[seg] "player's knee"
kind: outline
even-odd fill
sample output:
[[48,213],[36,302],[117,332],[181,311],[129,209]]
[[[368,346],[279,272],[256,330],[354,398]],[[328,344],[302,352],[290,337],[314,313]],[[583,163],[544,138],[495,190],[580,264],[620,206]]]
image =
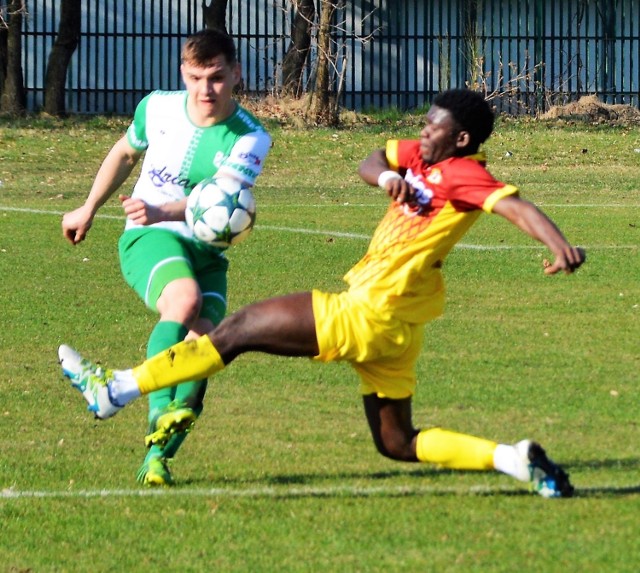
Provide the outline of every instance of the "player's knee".
[[192,293],[190,292],[179,298],[175,303],[175,304],[180,306],[182,313],[192,321],[196,320],[200,312],[202,305],[202,298],[200,293]]
[[187,292],[159,299],[157,306],[160,313],[163,318],[173,320],[191,326],[197,318],[200,312],[202,304],[202,299],[198,293]]

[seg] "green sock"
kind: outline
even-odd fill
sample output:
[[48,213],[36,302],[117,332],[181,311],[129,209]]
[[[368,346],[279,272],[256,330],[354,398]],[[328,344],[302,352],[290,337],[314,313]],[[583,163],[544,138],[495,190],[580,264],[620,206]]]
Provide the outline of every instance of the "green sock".
[[[154,418],[158,410],[163,409],[173,400],[180,400],[193,409],[198,417],[202,411],[203,406],[202,402],[207,385],[206,380],[194,382],[184,382],[178,386],[160,389],[149,394],[149,422]],[[188,332],[187,328],[180,323],[169,321],[160,321],[154,328],[149,339],[147,351],[147,357],[151,357],[158,353],[183,340]],[[155,445],[151,447],[145,459],[147,462],[151,457],[173,458],[188,435],[185,431],[172,435],[166,445],[162,447]]]

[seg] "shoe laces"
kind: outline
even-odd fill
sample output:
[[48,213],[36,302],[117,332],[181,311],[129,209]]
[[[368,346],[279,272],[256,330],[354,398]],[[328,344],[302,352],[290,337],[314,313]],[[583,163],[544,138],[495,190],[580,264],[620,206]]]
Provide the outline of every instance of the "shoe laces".
[[105,369],[98,365],[92,363],[87,360],[83,360],[82,365],[87,368],[88,372],[86,377],[89,382],[93,384],[97,384],[103,386],[107,386],[110,379],[113,379],[113,370],[109,369]]

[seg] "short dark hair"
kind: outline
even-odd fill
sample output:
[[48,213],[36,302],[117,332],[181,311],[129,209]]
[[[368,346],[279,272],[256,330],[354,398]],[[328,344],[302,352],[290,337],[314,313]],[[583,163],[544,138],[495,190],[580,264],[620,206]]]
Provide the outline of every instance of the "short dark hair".
[[182,62],[186,62],[199,67],[205,67],[216,57],[223,55],[228,64],[232,64],[236,63],[236,49],[233,39],[224,31],[217,29],[204,29],[190,36],[186,41],[182,49]]
[[494,114],[489,104],[480,93],[466,89],[451,89],[438,94],[433,100],[432,104],[449,111],[455,121],[462,130],[469,132],[471,139],[471,146],[476,147],[488,139],[493,130],[494,122]]

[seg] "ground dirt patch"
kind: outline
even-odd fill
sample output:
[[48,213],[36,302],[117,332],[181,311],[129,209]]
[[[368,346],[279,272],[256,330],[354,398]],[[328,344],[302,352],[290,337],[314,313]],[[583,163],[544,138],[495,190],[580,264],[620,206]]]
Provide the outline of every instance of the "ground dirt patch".
[[640,125],[640,109],[631,105],[619,104],[607,104],[600,101],[596,95],[582,96],[579,100],[560,106],[553,106],[544,114],[539,117],[543,120],[549,120],[554,119],[580,121],[587,122],[593,124],[628,125]]

